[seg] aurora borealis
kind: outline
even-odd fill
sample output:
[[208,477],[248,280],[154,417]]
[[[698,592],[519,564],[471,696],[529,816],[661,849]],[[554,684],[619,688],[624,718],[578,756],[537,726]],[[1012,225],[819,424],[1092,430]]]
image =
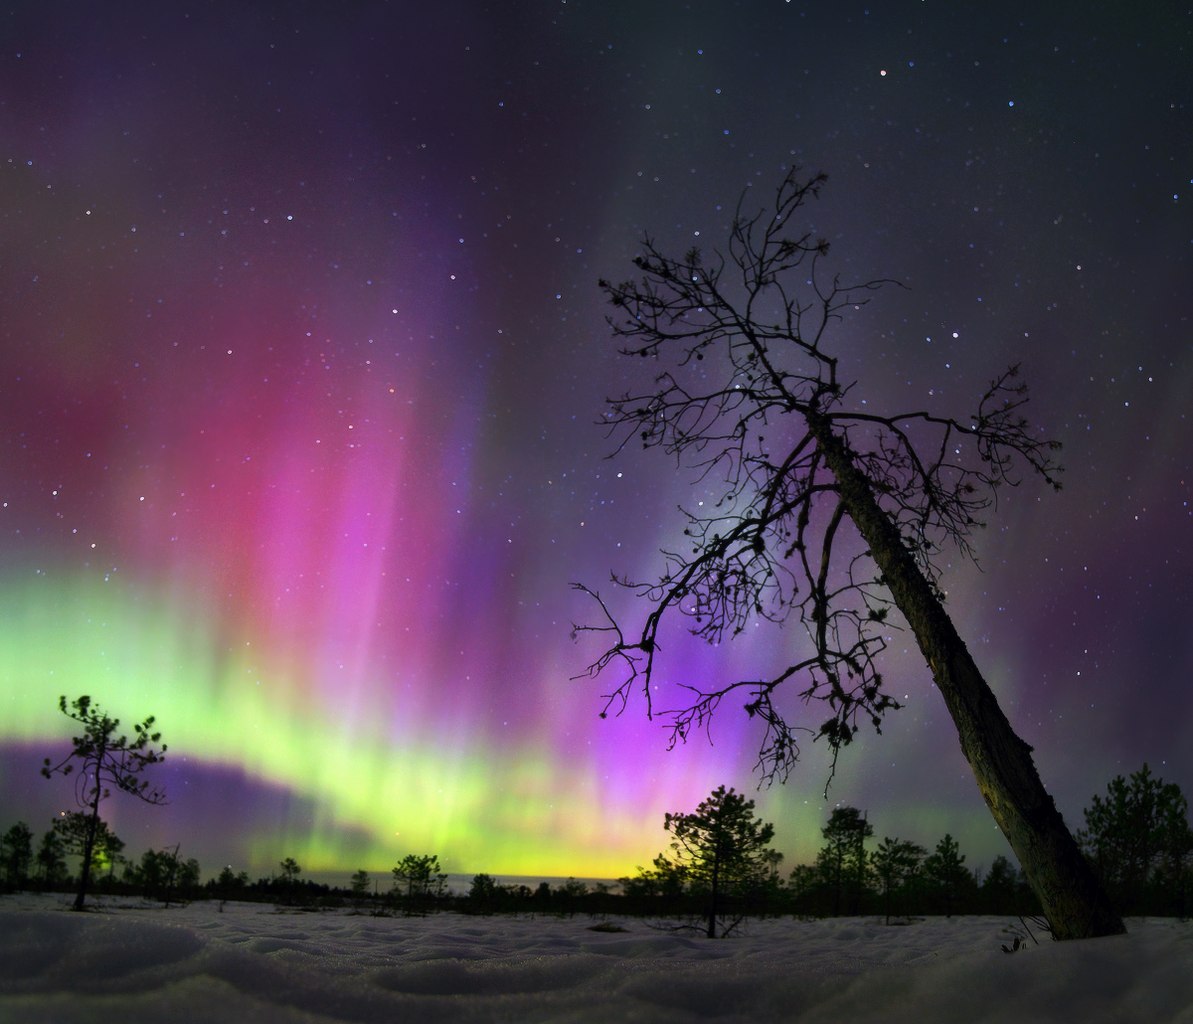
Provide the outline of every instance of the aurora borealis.
[[[1091,795],[1144,762],[1193,796],[1191,395],[1193,391],[1193,15],[1174,6],[1002,5],[973,14],[936,2],[819,6],[771,0],[692,4],[522,0],[515,3],[120,4],[82,9],[18,3],[0,16],[0,827],[22,817],[39,832],[71,793],[36,772],[70,733],[56,698],[86,693],[128,723],[154,713],[168,743],[168,807],[142,810],[115,796],[104,811],[131,851],[178,842],[210,872],[224,864],[264,873],[289,854],[311,871],[386,869],[407,852],[435,852],[449,871],[610,877],[630,872],[664,846],[663,811],[690,808],[719,783],[752,790],[756,735],[727,709],[711,736],[668,753],[662,728],[636,714],[600,721],[602,684],[574,680],[590,654],[569,633],[590,612],[568,582],[650,575],[700,487],[660,456],[608,459],[602,403],[643,369],[616,356],[595,280],[625,277],[644,231],[675,249],[720,244],[743,188],[763,201],[793,160],[831,176],[812,228],[828,236],[843,276],[898,280],[834,335],[875,405],[967,411],[993,374],[1020,359],[1034,392],[1030,416],[1065,444],[1066,489],[1057,496],[1031,485],[1005,497],[978,545],[983,572],[959,565],[945,580],[953,615],[1072,825]],[[848,752],[828,799],[867,808],[876,831],[932,844],[948,829],[976,865],[1004,851],[922,664],[896,640],[889,671],[907,708]],[[791,863],[811,854],[824,818],[825,751],[810,745],[801,774],[757,798]],[[664,665],[675,682],[764,664],[799,636],[762,630],[721,652],[677,640]]]

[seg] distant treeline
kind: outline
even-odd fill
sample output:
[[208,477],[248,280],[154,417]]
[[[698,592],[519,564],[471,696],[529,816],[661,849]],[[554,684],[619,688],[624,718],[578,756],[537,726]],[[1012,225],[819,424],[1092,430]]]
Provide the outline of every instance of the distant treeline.
[[[590,886],[573,878],[553,886],[503,885],[487,874],[476,874],[467,894],[449,894],[437,855],[406,855],[383,881],[359,870],[345,889],[304,881],[299,863],[287,856],[272,877],[255,879],[226,867],[204,882],[196,859],[180,857],[178,848],[146,851],[137,860],[124,856],[124,843],[104,826],[94,851],[95,891],[166,901],[209,899],[259,900],[305,908],[349,906],[363,913],[423,914],[445,909],[478,914],[517,913],[699,919],[709,911],[709,882],[697,859],[659,854],[650,865],[612,885]],[[985,871],[972,871],[956,841],[947,833],[930,849],[912,841],[889,837],[876,841],[866,815],[854,807],[837,807],[822,829],[823,844],[814,862],[783,872],[781,854],[760,845],[748,858],[722,861],[734,868],[720,879],[715,912],[724,919],[777,915],[819,916],[877,914],[891,921],[924,914],[1036,914],[1040,910],[1015,863],[999,855]],[[1186,800],[1178,787],[1154,777],[1146,765],[1128,778],[1116,777],[1084,812],[1086,826],[1077,833],[1080,843],[1123,914],[1188,916],[1193,888],[1193,839]],[[80,855],[85,814],[62,814],[36,844],[28,825],[19,821],[0,837],[0,868],[6,890],[68,891],[73,888],[66,857]],[[679,816],[667,816],[669,832]]]

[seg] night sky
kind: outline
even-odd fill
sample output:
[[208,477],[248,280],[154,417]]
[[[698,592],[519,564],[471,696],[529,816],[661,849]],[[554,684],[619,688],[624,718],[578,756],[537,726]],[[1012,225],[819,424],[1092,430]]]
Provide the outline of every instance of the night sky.
[[[7,4],[0,26],[0,829],[21,817],[39,833],[74,799],[70,782],[42,780],[37,767],[72,735],[56,698],[87,693],[128,724],[154,713],[169,745],[165,809],[114,796],[103,811],[131,852],[178,843],[211,874],[223,864],[265,874],[288,854],[308,870],[386,870],[406,853],[437,853],[448,871],[612,877],[664,849],[663,812],[690,809],[721,782],[753,792],[757,732],[730,707],[703,738],[668,753],[664,728],[639,714],[600,721],[602,682],[572,681],[594,653],[570,628],[592,614],[570,581],[606,588],[609,571],[648,577],[685,525],[676,507],[703,492],[661,452],[609,460],[603,401],[648,376],[644,364],[617,356],[596,279],[625,279],[644,232],[674,253],[723,243],[739,195],[760,208],[793,162],[831,178],[806,226],[829,239],[842,276],[898,280],[833,336],[872,409],[969,414],[990,378],[1019,360],[1032,389],[1031,419],[1064,443],[1065,490],[1029,483],[1006,495],[977,541],[981,572],[958,563],[944,578],[951,612],[1072,827],[1093,794],[1144,763],[1193,796],[1193,430],[1193,14],[1183,4],[534,1],[445,3]],[[833,804],[864,807],[877,832],[932,845],[949,830],[975,867],[1008,850],[981,800],[942,704],[908,634],[891,632],[890,688],[907,706],[847,751],[826,803],[827,750],[812,744],[788,785],[756,794],[789,864],[812,857]],[[768,671],[799,648],[800,629],[760,630],[719,652],[681,640],[664,652],[662,685]]]

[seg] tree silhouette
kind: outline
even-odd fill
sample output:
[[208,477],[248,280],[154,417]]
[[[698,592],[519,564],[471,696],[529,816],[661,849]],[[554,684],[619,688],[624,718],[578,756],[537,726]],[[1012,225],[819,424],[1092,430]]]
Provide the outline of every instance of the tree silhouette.
[[754,801],[747,800],[733,789],[720,786],[691,813],[666,813],[664,821],[665,829],[673,835],[671,847],[682,876],[690,887],[707,898],[706,933],[709,938],[716,938],[718,921],[726,895],[741,895],[770,875],[774,864],[768,846],[774,835],[773,825],[759,821],[754,814]]
[[675,905],[681,903],[687,882],[686,866],[670,861],[664,853],[658,853],[649,868],[638,866],[636,876],[619,878],[623,894],[634,899],[651,898],[663,898],[668,904]]
[[589,890],[587,885],[573,877],[568,877],[561,885],[557,886],[553,894],[559,913],[570,917],[574,916],[578,907],[589,894]]
[[491,913],[496,905],[502,893],[495,878],[491,875],[486,873],[479,873],[473,876],[468,894],[469,905],[473,912],[480,913]]
[[161,733],[151,731],[155,720],[152,715],[135,725],[133,739],[117,733],[120,721],[106,715],[84,695],[67,704],[66,696],[60,696],[59,706],[62,713],[83,726],[83,735],[72,738],[72,751],[55,765],[50,758],[44,759],[42,773],[47,779],[57,774],[69,776],[77,766],[81,768],[76,778],[76,797],[80,806],[89,812],[89,825],[81,853],[82,861],[74,910],[83,910],[91,873],[93,856],[100,827],[99,806],[114,787],[147,803],[160,805],[166,801],[162,790],[152,789],[141,775],[147,768],[164,760],[167,747],[160,743]]
[[66,875],[65,852],[61,836],[52,828],[43,834],[35,857],[38,875],[47,887],[52,888],[62,882]]
[[123,853],[126,843],[109,829],[105,838],[105,842],[100,850],[102,860],[101,867],[106,863],[107,871],[107,880],[109,884],[113,881],[117,866],[124,861]]
[[[635,262],[638,280],[600,283],[614,310],[609,322],[625,353],[655,365],[650,384],[611,401],[606,420],[620,450],[630,444],[661,450],[697,471],[705,487],[718,483],[720,494],[685,515],[684,547],[664,552],[664,569],[655,579],[613,578],[649,606],[640,629],[630,629],[597,590],[574,584],[596,602],[600,619],[574,628],[600,634],[604,647],[587,674],[619,673],[602,714],[621,713],[639,690],[648,713],[669,716],[672,745],[707,727],[726,699],[739,700],[762,729],[758,766],[766,780],[784,779],[798,758],[800,732],[826,738],[835,760],[866,720],[876,728],[898,703],[886,690],[879,665],[894,609],[913,632],[947,706],[984,798],[1019,859],[1059,939],[1118,933],[1124,928],[1039,778],[1028,745],[1016,735],[949,617],[939,581],[946,548],[972,558],[971,538],[1001,487],[1015,484],[1022,469],[1058,488],[1057,443],[1039,438],[1022,415],[1027,393],[1015,366],[994,378],[971,414],[958,418],[922,408],[883,415],[861,399],[829,344],[830,328],[886,282],[844,283],[823,270],[829,244],[796,227],[796,217],[822,190],[824,175],[803,178],[795,168],[782,179],[772,208],[747,215],[739,204],[725,253],[666,255],[649,236]],[[655,668],[665,624],[676,618],[695,636],[715,645],[764,623],[781,624],[794,617],[806,628],[807,649],[759,678],[733,679],[721,685],[687,684],[678,707],[656,708]],[[826,702],[830,716],[815,730],[797,725],[798,708],[813,699]]]
[[915,843],[885,836],[871,857],[871,862],[881,888],[886,923],[890,925],[894,894],[914,876],[926,854],[926,849]]
[[1180,890],[1189,856],[1193,851],[1193,832],[1188,823],[1188,804],[1179,786],[1155,777],[1146,763],[1127,780],[1118,775],[1108,784],[1105,798],[1095,795],[1090,806],[1084,812],[1086,827],[1078,832],[1078,837],[1105,883],[1123,910],[1145,911],[1145,898],[1153,887]]
[[293,857],[287,856],[279,865],[281,872],[280,885],[285,901],[292,901],[296,900],[302,868]]
[[52,829],[59,835],[65,853],[85,857],[89,841],[91,845],[91,867],[100,869],[107,864],[110,878],[114,868],[116,859],[126,845],[110,828],[102,818],[95,822],[90,813],[79,811],[63,811],[53,822]]
[[246,889],[250,881],[246,872],[235,873],[230,865],[225,865],[214,880],[208,882],[208,887],[212,889],[222,898],[228,899],[230,895]]
[[991,914],[1003,914],[1013,904],[1018,886],[1018,871],[1008,858],[1001,854],[996,856],[981,883],[980,888],[988,903]]
[[359,902],[368,897],[371,884],[370,876],[366,870],[360,869],[355,872],[351,877],[350,882],[350,888],[354,898]]
[[972,882],[972,877],[964,866],[965,855],[959,853],[959,843],[947,832],[938,843],[934,851],[923,862],[924,872],[943,900],[946,917],[951,917],[960,896],[963,887]]
[[[833,897],[832,912],[835,917],[844,911],[855,914],[859,911],[861,897],[865,889],[867,866],[865,841],[873,835],[873,828],[857,808],[845,806],[834,809],[822,831],[826,844],[818,854],[817,867]],[[844,902],[848,896],[848,908]]]
[[10,827],[0,839],[0,860],[3,864],[6,882],[14,888],[19,888],[27,879],[33,855],[32,848],[33,833],[25,822],[19,821]]
[[199,866],[194,858],[184,861],[179,856],[179,845],[171,849],[145,850],[138,865],[132,873],[132,878],[142,889],[143,895],[148,899],[159,899],[168,905],[174,892],[186,893],[198,886]]
[[447,874],[441,872],[437,855],[420,855],[408,854],[392,870],[395,891],[401,891],[404,887],[404,897],[407,913],[413,914],[433,899],[441,897],[446,889]]

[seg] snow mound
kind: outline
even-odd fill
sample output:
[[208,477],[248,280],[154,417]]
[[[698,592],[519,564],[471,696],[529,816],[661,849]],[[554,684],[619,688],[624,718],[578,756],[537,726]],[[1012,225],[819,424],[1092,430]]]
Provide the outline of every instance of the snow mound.
[[588,919],[435,916],[427,918],[375,918],[346,912],[284,913],[266,905],[201,903],[166,909],[111,902],[88,914],[73,914],[63,897],[22,895],[0,898],[0,1020],[30,1024],[109,1024],[112,1019],[154,1019],[186,1024],[238,1021],[268,1024],[365,1024],[396,1021],[641,1022],[913,1022],[919,1024],[1069,1021],[1193,1024],[1193,925],[1168,919],[1134,920],[1127,936],[1084,942],[1031,944],[1011,956],[999,948],[1022,928],[1010,918],[927,919],[896,928],[871,919],[757,921],[738,937],[718,941],[654,929],[648,921],[621,920],[625,932],[596,932]]

